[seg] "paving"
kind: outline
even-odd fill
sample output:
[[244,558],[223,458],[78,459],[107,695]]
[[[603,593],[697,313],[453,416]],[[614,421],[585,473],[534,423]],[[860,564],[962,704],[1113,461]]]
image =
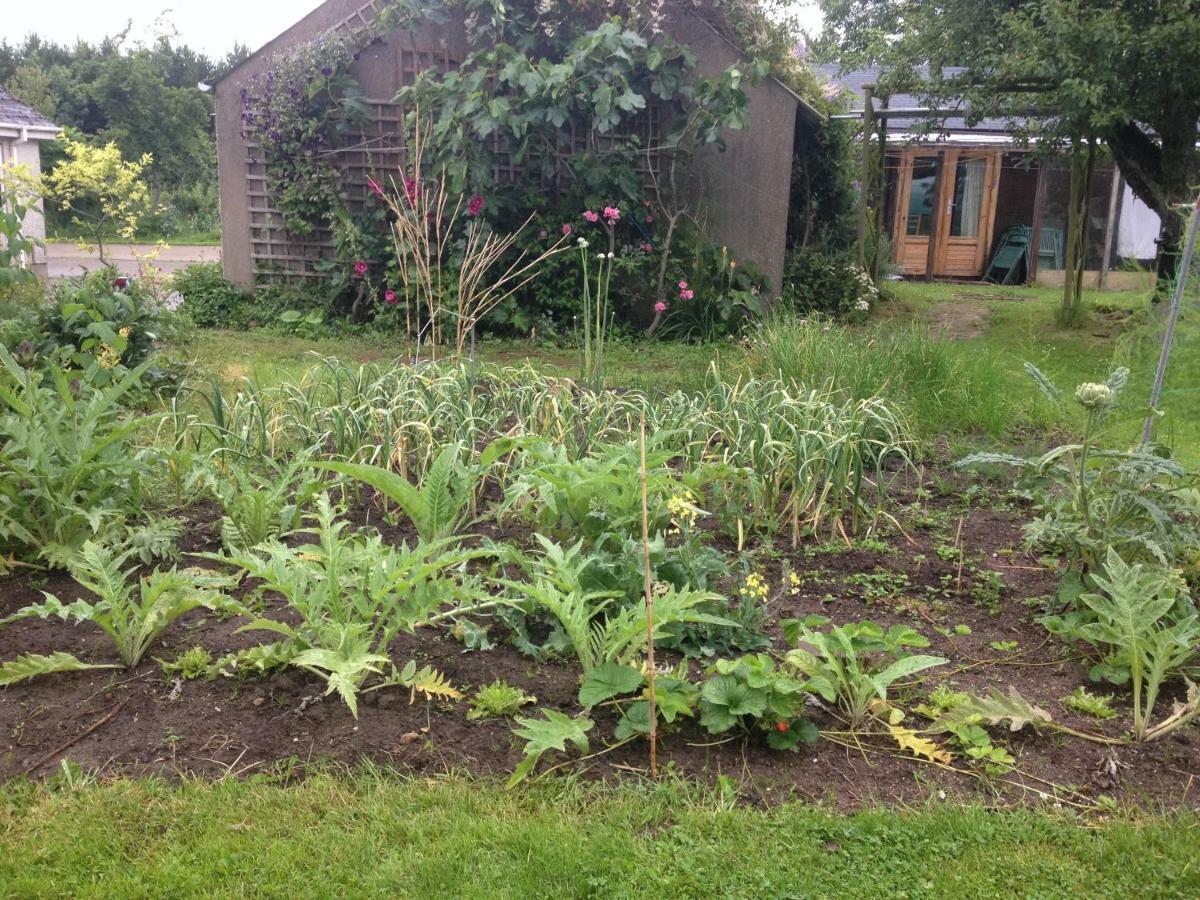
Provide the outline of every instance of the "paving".
[[[143,264],[150,264],[163,271],[172,272],[197,262],[212,262],[221,260],[221,247],[208,245],[170,245],[164,249],[152,244],[115,244],[105,246],[105,255],[110,264],[115,265],[123,274],[138,276]],[[47,243],[46,248],[48,278],[52,280],[78,275],[101,268],[102,264],[95,249],[81,249],[78,245],[69,243]]]

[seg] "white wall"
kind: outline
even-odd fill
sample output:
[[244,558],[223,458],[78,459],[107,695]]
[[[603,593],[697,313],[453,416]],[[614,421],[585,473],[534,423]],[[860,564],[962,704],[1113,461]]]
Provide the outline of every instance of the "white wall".
[[1122,197],[1117,240],[1117,255],[1122,258],[1153,259],[1157,256],[1157,247],[1155,241],[1159,234],[1160,226],[1160,218],[1135,196],[1130,186],[1125,184]]
[[[36,177],[41,172],[39,142],[31,140],[22,141],[18,138],[0,137],[0,172],[11,165],[23,165],[31,176]],[[22,231],[25,236],[42,239],[45,235],[45,225],[41,202],[39,199],[35,204],[31,204],[23,222]],[[39,269],[39,274],[44,274],[41,270],[45,264],[45,250],[41,247],[35,247],[32,264]]]

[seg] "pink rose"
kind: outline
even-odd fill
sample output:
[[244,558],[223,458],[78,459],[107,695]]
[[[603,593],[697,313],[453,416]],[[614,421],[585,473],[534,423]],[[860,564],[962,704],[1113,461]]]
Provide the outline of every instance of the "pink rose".
[[644,253],[648,254],[652,253],[654,249],[652,244],[650,242],[646,242],[642,244],[642,249]]
[[368,264],[362,260],[357,260],[353,266],[353,271],[357,277],[361,277],[365,275],[368,270]]
[[682,290],[679,295],[682,300],[690,300],[694,298],[694,291],[690,289]]
[[645,218],[645,224],[653,224],[655,220],[653,215],[648,214]]
[[583,214],[583,218],[590,223],[598,222],[600,217],[597,213],[591,210],[586,210]]
[[564,223],[561,229],[563,236],[569,236],[572,232],[572,226],[568,223]]
[[604,217],[611,226],[616,223],[620,217],[620,210],[616,207],[606,207],[603,212]]
[[681,291],[688,289],[688,283],[685,281],[681,281],[678,283],[678,287]]
[[666,303],[662,301],[657,301],[654,306],[655,311],[661,314],[667,311],[668,307]]
[[387,289],[384,294],[384,300],[389,305],[395,305],[398,300],[396,292],[391,289]]
[[467,205],[467,214],[472,217],[478,216],[484,207],[485,200],[482,195],[477,194],[470,198]]

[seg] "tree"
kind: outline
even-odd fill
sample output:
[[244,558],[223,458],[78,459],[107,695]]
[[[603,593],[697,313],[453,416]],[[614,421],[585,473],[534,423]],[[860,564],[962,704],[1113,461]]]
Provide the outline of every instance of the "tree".
[[73,222],[92,236],[97,245],[100,261],[107,264],[104,252],[104,239],[115,233],[129,240],[133,240],[142,217],[154,211],[149,189],[142,175],[153,160],[149,153],[134,161],[125,160],[116,144],[111,142],[101,147],[94,147],[66,136],[63,141],[66,158],[42,178],[44,196],[71,214]]
[[[1084,155],[1090,142],[1103,141],[1136,195],[1161,217],[1157,269],[1160,291],[1174,278],[1184,223],[1178,211],[1200,177],[1197,124],[1200,119],[1200,0],[943,0],[937,3],[913,3],[902,0],[821,0],[827,28],[822,46],[848,68],[877,63],[888,67],[887,84],[916,90],[935,105],[965,98],[973,119],[994,116],[1008,119],[1018,133],[1037,139],[1040,150],[1072,145]],[[915,67],[928,63],[931,79],[922,86],[915,77]],[[965,74],[942,78],[944,67],[966,66]]]

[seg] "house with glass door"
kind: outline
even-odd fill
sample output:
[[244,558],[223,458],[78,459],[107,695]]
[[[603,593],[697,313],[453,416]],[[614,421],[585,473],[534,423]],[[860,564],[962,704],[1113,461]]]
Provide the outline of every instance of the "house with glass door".
[[[891,259],[903,275],[955,279],[980,279],[1062,284],[1070,172],[1066,158],[1040,159],[1019,144],[1004,121],[990,118],[968,126],[965,110],[938,113],[939,130],[924,134],[919,127],[933,112],[912,94],[874,97],[874,110],[886,110],[884,227],[890,239]],[[1088,203],[1085,282],[1109,287],[1140,286],[1153,262],[1159,226],[1158,217],[1136,198],[1113,163],[1098,162]],[[849,118],[862,118],[865,86],[878,82],[879,69],[839,72],[835,66],[820,68],[832,91],[849,95]],[[999,250],[1021,240],[1027,249],[1016,267],[994,266]]]

